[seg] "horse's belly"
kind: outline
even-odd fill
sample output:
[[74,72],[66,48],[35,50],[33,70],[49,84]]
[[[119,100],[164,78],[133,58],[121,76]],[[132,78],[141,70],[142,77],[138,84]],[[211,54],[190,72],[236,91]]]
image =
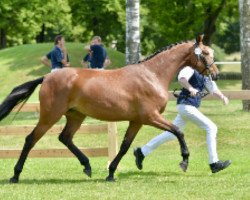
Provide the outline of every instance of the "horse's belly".
[[86,103],[80,107],[77,108],[78,111],[88,116],[98,119],[106,121],[116,121],[127,120],[129,121],[134,119],[137,118],[136,113],[133,109],[128,107],[124,105],[124,107],[121,102],[119,105],[113,105],[107,104],[109,105],[102,104],[98,104],[94,102],[90,102],[92,103]]

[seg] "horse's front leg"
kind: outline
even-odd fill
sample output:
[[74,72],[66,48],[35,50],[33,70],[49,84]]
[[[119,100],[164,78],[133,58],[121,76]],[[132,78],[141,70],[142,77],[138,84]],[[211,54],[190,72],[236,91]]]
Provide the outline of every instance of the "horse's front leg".
[[106,181],[114,181],[114,176],[115,170],[116,170],[119,163],[123,156],[125,155],[134,139],[136,135],[142,126],[142,124],[134,122],[130,122],[122,143],[120,147],[120,149],[117,155],[111,163],[109,167],[109,174],[106,179]]
[[151,119],[149,123],[149,125],[159,128],[165,131],[168,131],[174,134],[177,138],[179,142],[181,149],[181,154],[183,158],[183,161],[180,162],[180,166],[183,171],[186,172],[188,166],[189,152],[184,138],[184,134],[180,131],[178,127],[173,124],[165,119],[164,118],[161,114],[157,114],[154,116],[149,118]]
[[10,177],[10,183],[18,183],[19,181],[19,177],[23,169],[24,164],[27,158],[29,153],[36,143],[46,132],[52,125],[48,124],[46,124],[38,123],[38,124],[30,134],[26,137],[24,146],[23,147],[23,148],[17,163],[16,164],[14,168],[14,175],[11,179]]

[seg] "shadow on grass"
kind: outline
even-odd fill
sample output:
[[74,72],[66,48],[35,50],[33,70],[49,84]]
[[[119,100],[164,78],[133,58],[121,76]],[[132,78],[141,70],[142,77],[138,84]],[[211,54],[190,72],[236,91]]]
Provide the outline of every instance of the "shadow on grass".
[[[154,178],[157,179],[162,177],[177,178],[177,180],[175,181],[173,179],[166,181],[169,182],[178,182],[178,178],[187,177],[196,177],[194,178],[204,177],[204,173],[198,174],[179,172],[166,172],[142,171],[129,171],[127,172],[119,172],[115,177],[115,181],[113,182],[108,182],[103,178],[99,178],[73,179],[58,179],[54,178],[42,179],[22,179],[16,184],[27,185],[43,185],[50,184],[54,185],[61,184],[69,184],[90,183],[105,183],[103,184],[110,183],[114,183],[127,180],[128,181],[145,180]],[[9,181],[9,179],[3,179],[5,180],[0,180],[0,185],[12,185]]]
[[[71,184],[88,183],[104,183],[107,181],[104,178],[102,179],[21,179],[18,184],[17,182],[16,184],[32,185],[35,184],[39,185],[52,184]],[[11,185],[13,184],[9,182],[9,179],[3,179],[5,180],[0,180],[0,185]],[[15,185],[14,183],[13,185]]]
[[50,73],[50,71],[49,67],[45,68],[46,67],[40,67],[37,69],[33,69],[26,75],[39,76],[44,76],[49,73]]
[[143,171],[132,171],[127,172],[120,172],[117,176],[122,179],[128,179],[126,178],[137,177],[135,178],[142,177],[153,177],[170,176],[182,176],[181,173],[171,172],[161,172],[145,171],[147,172]]
[[177,172],[170,172],[162,171],[158,172],[148,171],[131,171],[129,172],[121,172],[117,175],[119,178],[120,179],[127,179],[131,178],[138,179],[142,178],[144,179],[146,177],[150,178],[154,177],[158,178],[159,177],[182,177],[186,176],[191,177],[202,177],[205,175],[201,174],[193,174],[186,172],[188,173],[181,172],[183,171]]

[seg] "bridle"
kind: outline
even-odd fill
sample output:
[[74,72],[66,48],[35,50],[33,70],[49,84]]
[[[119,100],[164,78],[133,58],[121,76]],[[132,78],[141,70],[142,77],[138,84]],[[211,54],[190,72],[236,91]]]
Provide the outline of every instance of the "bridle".
[[208,63],[203,53],[202,52],[201,48],[196,44],[195,43],[195,47],[194,52],[197,58],[197,62],[200,61],[204,64],[205,67],[203,71],[199,73],[202,74],[207,70],[210,78],[216,79],[217,78],[212,75],[214,74],[211,74],[210,70],[209,70],[212,65],[213,65],[215,61],[213,59],[212,63],[208,64]]

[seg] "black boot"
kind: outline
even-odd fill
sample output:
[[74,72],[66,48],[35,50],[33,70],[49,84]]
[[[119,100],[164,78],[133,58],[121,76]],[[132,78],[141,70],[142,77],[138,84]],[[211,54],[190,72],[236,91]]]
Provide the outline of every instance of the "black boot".
[[228,167],[231,163],[231,161],[229,160],[227,160],[223,162],[222,161],[218,161],[214,163],[210,164],[210,168],[212,172],[212,173],[216,173]]
[[142,163],[145,157],[142,152],[141,149],[142,148],[138,148],[134,150],[134,155],[136,158],[136,160],[135,160],[137,168],[140,170],[143,168]]

